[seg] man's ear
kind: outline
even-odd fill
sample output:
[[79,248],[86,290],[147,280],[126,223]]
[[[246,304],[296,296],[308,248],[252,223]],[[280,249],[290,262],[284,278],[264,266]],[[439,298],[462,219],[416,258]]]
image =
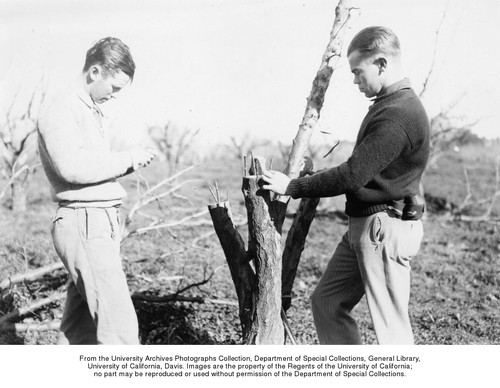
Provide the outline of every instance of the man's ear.
[[92,66],[91,66],[88,72],[88,77],[89,75],[90,80],[94,81],[98,79],[100,75],[101,77],[102,75],[102,67],[98,65],[94,65]]
[[379,74],[386,70],[387,66],[387,59],[384,57],[377,57],[379,58],[375,59],[374,63],[379,69]]

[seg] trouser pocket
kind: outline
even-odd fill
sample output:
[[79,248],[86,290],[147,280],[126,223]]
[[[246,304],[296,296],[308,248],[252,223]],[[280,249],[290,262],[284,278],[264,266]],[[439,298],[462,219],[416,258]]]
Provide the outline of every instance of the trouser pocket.
[[58,223],[56,222],[58,221],[67,218],[69,212],[73,212],[75,210],[70,208],[64,207],[60,206],[62,207],[58,207],[54,215],[52,216],[51,220],[52,224]]
[[401,221],[401,229],[399,235],[399,240],[398,249],[401,256],[413,257],[417,255],[420,249],[421,244],[423,237],[423,226],[421,220],[415,221]]
[[87,240],[91,240],[103,238],[107,238],[116,239],[118,230],[118,221],[116,215],[116,209],[100,208],[85,208],[85,220],[86,228],[85,232]]
[[409,259],[417,254],[420,248],[423,236],[423,229],[421,220],[413,221],[403,220],[385,212],[380,212],[368,217],[360,238],[362,244],[365,243],[377,247],[378,250],[383,250],[389,257]]

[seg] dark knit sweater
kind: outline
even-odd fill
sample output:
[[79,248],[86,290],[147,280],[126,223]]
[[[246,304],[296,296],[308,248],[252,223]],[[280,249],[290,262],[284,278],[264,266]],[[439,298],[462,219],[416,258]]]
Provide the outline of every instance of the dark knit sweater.
[[410,86],[408,80],[404,79],[388,88],[387,92],[374,99],[374,101],[361,125],[352,155],[346,162],[336,167],[320,171],[311,176],[291,180],[286,193],[294,198],[329,197],[346,194],[346,214],[353,217],[366,216],[386,209],[389,202],[402,199],[419,193],[419,183],[428,160],[430,128],[427,115],[419,99]]

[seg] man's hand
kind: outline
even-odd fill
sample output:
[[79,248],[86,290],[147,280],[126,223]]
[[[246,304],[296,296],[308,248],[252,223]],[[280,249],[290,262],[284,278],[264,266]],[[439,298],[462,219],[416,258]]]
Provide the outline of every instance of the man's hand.
[[132,159],[133,169],[134,171],[142,167],[146,167],[153,159],[157,154],[155,150],[151,148],[147,148],[145,149],[141,147],[137,146],[130,150],[131,155]]
[[263,170],[262,180],[268,184],[262,186],[263,189],[272,191],[279,195],[284,195],[289,184],[291,180],[288,176],[280,172],[272,170]]

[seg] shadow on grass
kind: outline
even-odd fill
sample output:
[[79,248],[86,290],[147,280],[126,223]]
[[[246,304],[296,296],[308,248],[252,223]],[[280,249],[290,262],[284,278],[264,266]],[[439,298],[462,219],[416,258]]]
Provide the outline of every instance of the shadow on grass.
[[23,345],[25,344],[24,339],[23,337],[13,332],[6,332],[0,334],[0,345]]
[[160,345],[164,344],[179,345],[186,345],[190,344],[203,345],[215,345],[219,343],[213,339],[207,332],[194,327],[190,322],[194,318],[195,311],[193,308],[179,303],[170,303],[162,304],[144,301],[134,301],[134,304],[138,318],[141,344],[146,345]]

